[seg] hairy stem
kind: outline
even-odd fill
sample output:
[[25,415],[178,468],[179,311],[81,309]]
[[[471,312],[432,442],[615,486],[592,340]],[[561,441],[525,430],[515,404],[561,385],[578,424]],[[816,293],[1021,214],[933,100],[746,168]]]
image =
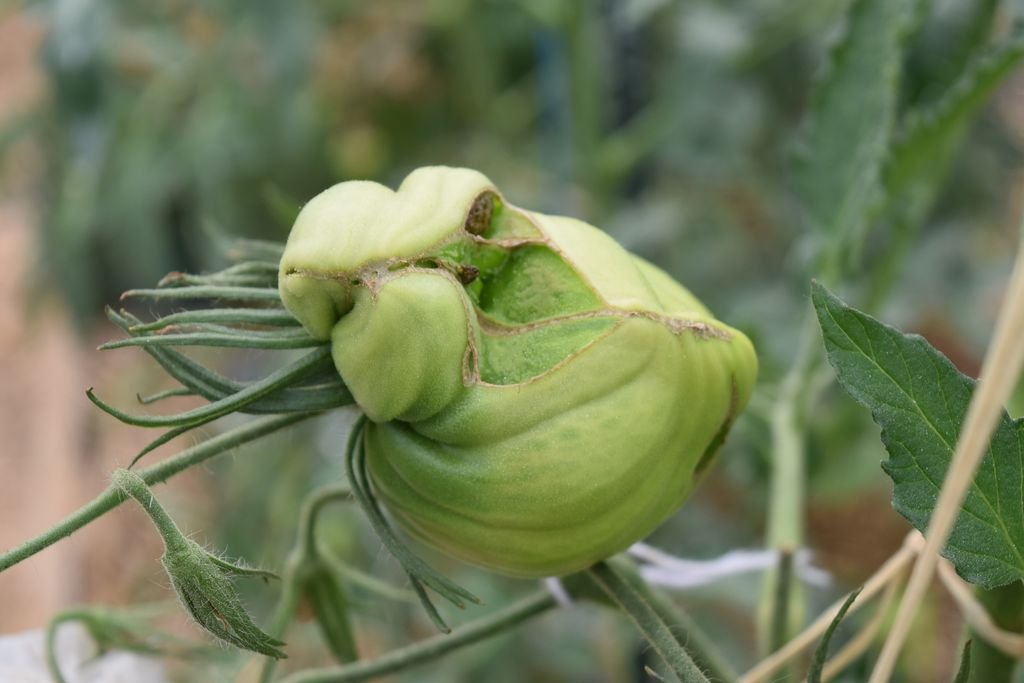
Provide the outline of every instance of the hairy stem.
[[665,623],[680,646],[685,647],[697,665],[707,676],[710,680],[720,683],[730,683],[738,679],[738,674],[696,623],[684,612],[680,610],[664,592],[651,585],[643,579],[633,563],[620,556],[605,561],[614,568],[642,599],[646,601],[661,620]]
[[155,498],[144,479],[138,474],[120,468],[113,474],[113,483],[125,493],[139,503],[156,527],[168,551],[183,548],[186,544],[185,537],[175,523]]
[[771,414],[772,464],[767,529],[767,545],[780,553],[779,567],[766,575],[762,597],[761,613],[766,617],[760,638],[763,652],[772,652],[789,639],[791,624],[803,623],[803,615],[799,613],[801,597],[793,571],[787,571],[785,558],[790,557],[802,546],[804,539],[803,511],[805,494],[805,418],[803,409],[808,388],[821,357],[816,319],[812,313],[808,313],[802,326],[796,358],[780,387],[780,392]]
[[449,635],[439,635],[394,651],[376,659],[343,666],[298,672],[284,679],[281,683],[346,683],[369,680],[436,659],[452,651],[479,641],[508,629],[555,606],[555,599],[546,591],[538,591],[507,608],[453,630]]
[[[258,419],[244,426],[217,436],[139,472],[144,481],[150,485],[162,482],[190,467],[273,432],[312,417],[318,413],[299,413]],[[91,501],[46,531],[0,554],[0,573],[41,551],[88,524],[125,501],[128,496],[115,486],[110,486]]]
[[674,635],[669,626],[650,603],[621,572],[606,562],[600,562],[587,570],[586,574],[634,623],[663,661],[682,683],[711,683]]

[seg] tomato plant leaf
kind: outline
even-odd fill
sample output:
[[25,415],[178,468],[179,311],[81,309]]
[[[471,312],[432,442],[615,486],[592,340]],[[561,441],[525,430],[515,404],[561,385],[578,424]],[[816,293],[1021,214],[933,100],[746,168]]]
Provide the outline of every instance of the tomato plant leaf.
[[[954,450],[975,382],[958,371],[951,362],[919,336],[906,334],[846,305],[817,282],[812,287],[812,299],[823,334],[827,354],[842,386],[852,397],[870,409],[875,422],[882,428],[881,437],[890,457],[882,466],[894,483],[893,506],[919,530],[925,531]],[[944,552],[965,580],[990,588],[1024,578],[1024,422],[1012,420],[1004,413],[967,497]]]
[[804,132],[796,179],[801,198],[815,228],[834,238],[845,236],[860,228],[880,194],[881,168],[888,150],[898,99],[898,86],[906,39],[916,16],[917,0],[857,0],[849,10],[845,35],[833,48],[828,67],[812,95],[810,118]]

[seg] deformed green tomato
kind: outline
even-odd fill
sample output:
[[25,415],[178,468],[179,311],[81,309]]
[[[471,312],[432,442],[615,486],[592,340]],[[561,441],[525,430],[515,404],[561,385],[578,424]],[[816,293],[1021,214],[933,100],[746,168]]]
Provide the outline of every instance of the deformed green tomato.
[[455,557],[508,575],[528,577],[563,575],[586,567],[642,539],[682,504],[750,396],[758,361],[746,336],[719,321],[691,294],[662,271],[626,251],[604,233],[580,221],[512,207],[484,175],[469,169],[430,167],[411,172],[396,192],[373,182],[344,182],[324,191],[304,207],[293,228],[280,267],[280,291],[285,304],[313,336],[331,340],[336,368],[370,421],[365,436],[367,464],[376,493],[407,532]]

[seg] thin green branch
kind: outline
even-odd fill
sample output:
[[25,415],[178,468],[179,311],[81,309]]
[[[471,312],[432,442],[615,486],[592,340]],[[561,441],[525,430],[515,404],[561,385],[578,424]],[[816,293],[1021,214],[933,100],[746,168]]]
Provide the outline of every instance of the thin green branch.
[[791,620],[790,610],[792,602],[792,592],[796,582],[794,567],[794,550],[784,549],[778,553],[778,563],[772,575],[775,584],[775,588],[772,598],[772,609],[770,614],[769,635],[769,651],[774,652],[784,646],[790,639],[790,629],[789,625]]
[[631,619],[672,673],[683,683],[709,683],[708,679],[673,634],[670,628],[652,606],[619,571],[606,562],[600,562],[586,571],[589,578]]
[[299,548],[304,555],[316,551],[315,528],[321,511],[326,505],[336,502],[347,502],[353,500],[353,494],[349,485],[340,483],[326,486],[314,492],[308,497],[300,515],[298,534]]
[[791,626],[802,622],[803,616],[798,612],[801,595],[792,572],[787,571],[781,558],[796,552],[804,543],[804,512],[806,479],[805,406],[809,387],[822,358],[815,315],[810,311],[805,317],[793,363],[781,384],[770,418],[772,445],[772,466],[767,526],[767,545],[780,553],[780,567],[766,574],[762,598],[762,613],[768,616],[761,635],[762,651],[773,652],[778,643],[787,641],[792,635]]
[[[187,468],[206,461],[239,446],[298,423],[318,414],[304,413],[262,418],[230,431],[221,434],[148,468],[141,470],[139,474],[147,484],[152,485],[163,482]],[[116,487],[110,486],[91,501],[43,533],[0,554],[0,573],[55,543],[88,524],[125,501],[127,496]]]
[[136,501],[148,515],[159,533],[168,551],[176,550],[185,547],[187,539],[169,515],[150,490],[144,479],[139,475],[119,468],[113,475],[113,484],[119,488]]
[[555,601],[547,591],[539,591],[504,609],[453,630],[449,635],[439,635],[394,651],[373,660],[337,667],[302,671],[287,677],[280,683],[349,683],[369,680],[399,671],[434,660],[448,653],[497,634],[546,611],[555,606]]

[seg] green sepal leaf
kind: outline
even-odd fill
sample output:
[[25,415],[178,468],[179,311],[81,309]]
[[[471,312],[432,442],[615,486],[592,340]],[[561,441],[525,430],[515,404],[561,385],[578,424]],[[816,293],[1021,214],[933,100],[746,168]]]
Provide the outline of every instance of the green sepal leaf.
[[[827,354],[842,386],[852,397],[870,409],[875,422],[882,428],[881,437],[890,457],[882,466],[894,483],[893,506],[918,529],[925,532],[954,450],[975,382],[958,371],[949,360],[918,335],[908,335],[846,305],[818,283],[812,284],[812,298],[824,338]],[[967,581],[990,588],[1024,578],[1024,424],[1003,414],[943,553]]]
[[229,576],[234,576],[250,578],[260,578],[266,581],[270,579],[279,579],[280,577],[275,573],[271,571],[249,566],[248,564],[241,560],[230,561],[212,554],[210,554],[210,560]]
[[241,409],[245,406],[278,390],[294,384],[300,379],[323,367],[330,365],[330,349],[323,346],[260,380],[252,383],[235,393],[201,407],[170,416],[156,416],[134,415],[123,412],[107,404],[94,395],[91,389],[87,393],[87,397],[101,409],[123,422],[136,426],[146,427],[175,426],[189,426],[196,427]]
[[[258,414],[275,414],[289,412],[315,412],[351,404],[353,400],[349,391],[332,367],[330,375],[313,374],[300,380],[296,386],[286,386],[241,407],[240,412]],[[187,388],[211,402],[219,401],[232,394],[236,394],[251,384],[228,379],[170,347],[146,346],[142,348],[153,357],[169,375],[180,382]],[[126,312],[118,312],[108,308],[106,312],[111,321],[129,333],[134,325],[142,325],[140,321]],[[316,380],[319,384],[307,386],[303,384],[308,380]]]
[[276,350],[311,348],[323,344],[301,330],[293,331],[259,331],[232,329],[209,325],[195,325],[191,332],[144,335],[108,342],[101,345],[98,350],[109,350],[129,347],[166,346],[195,346]]
[[192,540],[184,539],[184,544],[176,547],[169,547],[161,559],[181,603],[192,617],[204,630],[220,639],[237,647],[279,659],[287,657],[278,647],[285,643],[263,632],[252,620],[222,566],[213,556]]
[[212,309],[187,310],[169,314],[151,322],[132,325],[128,331],[134,334],[156,331],[174,326],[182,326],[197,323],[214,323],[227,324],[232,323],[273,327],[291,327],[299,325],[298,321],[286,311],[276,308],[261,309],[257,308],[218,308]]
[[408,576],[413,590],[430,619],[441,632],[450,634],[451,630],[427,594],[428,587],[460,609],[464,608],[467,601],[479,605],[483,604],[481,599],[466,589],[436,571],[404,544],[398,537],[385,517],[371,489],[365,459],[365,446],[363,436],[367,419],[365,415],[360,417],[351,429],[345,455],[346,472],[353,496],[366,515],[382,544],[400,564]]
[[188,286],[151,289],[137,289],[125,291],[121,296],[122,300],[133,298],[164,299],[180,300],[193,299],[209,299],[231,301],[280,301],[280,296],[277,289],[272,287],[259,287],[208,285]]
[[821,683],[824,669],[831,640],[835,632],[862,589],[859,588],[848,596],[841,608],[826,630],[815,652],[807,677],[807,683]]

